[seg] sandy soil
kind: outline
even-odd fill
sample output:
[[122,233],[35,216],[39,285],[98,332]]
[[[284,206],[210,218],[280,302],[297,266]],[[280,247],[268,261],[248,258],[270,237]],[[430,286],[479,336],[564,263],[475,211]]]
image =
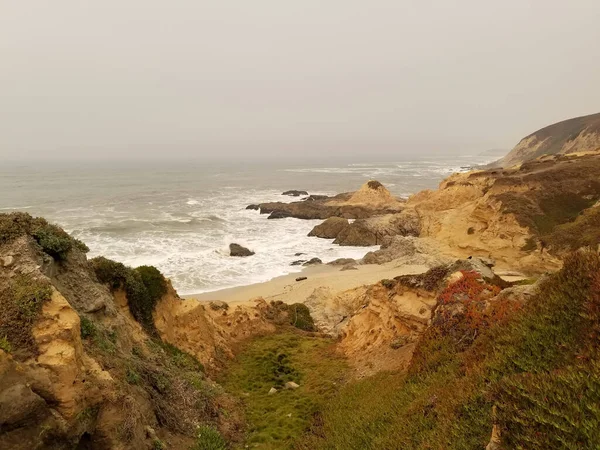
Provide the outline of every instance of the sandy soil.
[[[339,292],[365,285],[373,284],[383,279],[390,279],[403,274],[412,274],[425,272],[428,268],[420,265],[410,265],[398,266],[392,262],[381,265],[363,265],[357,266],[357,270],[351,270],[341,271],[339,266],[321,265],[304,269],[301,273],[296,273],[275,278],[267,282],[199,294],[186,295],[185,298],[194,298],[201,301],[221,300],[233,304],[247,303],[257,297],[263,297],[266,301],[279,300],[288,303],[304,302],[313,292],[318,287],[328,287],[334,292]],[[298,277],[308,277],[302,281],[294,281]]]

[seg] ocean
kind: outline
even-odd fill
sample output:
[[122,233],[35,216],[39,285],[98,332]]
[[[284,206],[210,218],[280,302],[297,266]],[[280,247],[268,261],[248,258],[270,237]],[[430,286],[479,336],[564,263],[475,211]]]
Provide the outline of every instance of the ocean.
[[[494,158],[484,155],[444,158],[425,158],[385,162],[299,165],[288,163],[238,163],[218,164],[146,162],[142,164],[121,163],[39,164],[14,164],[0,168],[0,212],[24,211],[36,216],[42,216],[59,225],[90,247],[89,258],[102,255],[132,266],[155,265],[168,277],[180,294],[200,293],[259,282],[302,269],[289,264],[298,258],[295,253],[304,253],[303,258],[319,257],[325,262],[344,257],[359,258],[374,248],[339,247],[329,240],[307,237],[310,230],[320,222],[295,219],[267,220],[267,216],[245,209],[248,204],[272,201],[295,201],[299,199],[280,195],[287,189],[305,190],[312,194],[334,194],[356,190],[368,180],[375,179],[383,183],[394,195],[405,197],[422,189],[435,188],[444,177],[473,165],[486,163]],[[228,257],[228,245],[234,241],[256,252],[251,258]]]

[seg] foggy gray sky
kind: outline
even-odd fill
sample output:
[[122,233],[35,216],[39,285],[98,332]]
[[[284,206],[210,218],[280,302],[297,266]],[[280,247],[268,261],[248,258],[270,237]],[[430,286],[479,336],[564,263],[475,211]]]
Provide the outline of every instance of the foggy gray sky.
[[394,156],[446,151],[463,152],[512,147],[522,136],[555,121],[600,111],[600,1],[596,0],[361,0],[212,0],[0,0],[0,157],[5,160],[43,157],[111,159],[142,155],[152,157],[262,156],[294,151],[316,156],[325,154]]

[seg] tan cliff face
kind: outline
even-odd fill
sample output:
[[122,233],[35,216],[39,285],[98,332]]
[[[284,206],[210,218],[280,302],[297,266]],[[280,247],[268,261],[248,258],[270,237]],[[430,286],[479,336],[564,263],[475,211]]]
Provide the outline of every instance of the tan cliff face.
[[[171,286],[156,308],[156,326],[163,340],[154,339],[131,315],[126,294],[120,288],[111,293],[105,285],[98,283],[83,253],[74,247],[62,262],[50,258],[30,236],[25,235],[4,243],[0,242],[0,323],[2,327],[0,351],[0,448],[22,449],[41,448],[74,448],[82,442],[93,441],[96,449],[153,449],[157,440],[170,443],[176,448],[189,448],[194,441],[196,425],[209,422],[234,441],[241,428],[235,405],[205,374],[222,358],[231,357],[234,343],[255,333],[272,331],[274,327],[259,314],[264,301],[255,307],[240,308],[230,311],[205,307],[193,300],[181,301]],[[10,307],[12,301],[32,318],[18,324]],[[206,366],[206,371],[180,349],[197,356]],[[219,405],[228,404],[228,416],[221,415]],[[29,282],[16,285],[23,278]],[[30,308],[39,304],[39,311]],[[167,342],[179,347],[167,347]]]
[[212,368],[219,365],[225,357],[233,357],[232,347],[237,343],[254,335],[263,334],[275,331],[275,326],[265,318],[264,312],[267,307],[266,301],[259,299],[254,302],[256,306],[240,305],[231,310],[226,303],[214,308],[208,304],[192,299],[183,300],[178,297],[173,288],[169,287],[167,294],[157,304],[153,315],[156,327],[162,339],[186,351],[194,356],[207,367]]

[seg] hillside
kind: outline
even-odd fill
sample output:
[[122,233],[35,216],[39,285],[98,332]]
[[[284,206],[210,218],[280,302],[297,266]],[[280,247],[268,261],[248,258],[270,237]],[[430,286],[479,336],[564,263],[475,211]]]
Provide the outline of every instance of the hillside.
[[559,122],[543,128],[525,137],[503,158],[492,164],[496,167],[509,167],[546,155],[554,155],[593,151],[600,151],[600,113],[574,118]]
[[[379,183],[372,180],[354,194],[293,204],[290,215],[328,218],[313,234],[351,245],[382,245],[359,261],[342,261],[340,271],[369,267],[390,277],[373,284],[313,288],[300,298],[290,294],[307,279],[287,286],[285,295],[250,299],[242,305],[181,299],[158,270],[150,266],[132,268],[102,257],[87,260],[87,246],[43,219],[22,213],[0,214],[0,449],[135,449],[146,450],[307,449],[434,449],[598,448],[600,388],[598,337],[600,290],[600,154],[570,154],[532,160],[508,169],[490,169],[452,175],[437,190],[420,192],[400,203]],[[407,265],[419,265],[419,271],[401,272]]]

